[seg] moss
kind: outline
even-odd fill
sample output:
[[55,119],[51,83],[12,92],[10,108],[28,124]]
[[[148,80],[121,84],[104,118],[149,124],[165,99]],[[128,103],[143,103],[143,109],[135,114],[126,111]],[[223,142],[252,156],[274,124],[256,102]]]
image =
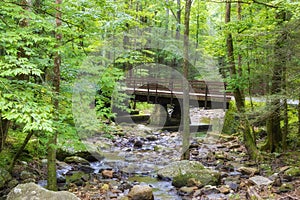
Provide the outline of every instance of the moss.
[[298,167],[291,167],[291,168],[285,171],[285,175],[292,176],[292,177],[296,176],[300,176],[300,168]]
[[191,182],[196,183],[197,183],[197,186],[202,185],[219,185],[220,183],[220,174],[216,172],[217,173],[212,172],[208,170],[202,170],[202,171],[191,173],[182,174],[178,175],[173,178],[172,185],[179,188],[179,187],[188,186]]
[[226,111],[224,123],[222,131],[222,133],[227,134],[232,134],[237,132],[238,131],[239,123],[236,107],[234,102],[232,100],[229,104],[229,109]]

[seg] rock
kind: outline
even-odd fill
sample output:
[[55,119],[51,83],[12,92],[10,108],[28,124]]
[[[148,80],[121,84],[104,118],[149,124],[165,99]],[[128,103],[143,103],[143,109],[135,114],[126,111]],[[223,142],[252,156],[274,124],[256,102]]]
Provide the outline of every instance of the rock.
[[146,186],[136,185],[132,187],[128,195],[129,199],[132,200],[154,200],[153,191],[152,193],[152,188],[148,186]]
[[35,177],[37,176],[32,173],[27,171],[22,171],[20,175],[20,179],[22,180],[31,179],[36,180],[37,177]]
[[193,186],[195,187],[189,187],[183,186],[185,187],[182,187],[178,190],[181,192],[187,195],[189,195],[198,189],[198,187]]
[[6,183],[12,179],[12,177],[9,172],[5,169],[0,167],[0,188],[2,188],[7,185],[4,184]]
[[184,160],[182,161],[177,161],[172,163],[168,165],[164,168],[159,170],[158,173],[158,177],[162,179],[173,179],[173,180],[172,184],[176,187],[182,187],[187,185],[192,178],[193,178],[195,182],[200,183],[204,185],[217,185],[220,183],[220,179],[221,175],[220,173],[206,168],[200,163],[196,161],[190,161]]
[[113,171],[111,170],[103,170],[102,173],[103,178],[113,178]]
[[146,139],[149,141],[154,141],[158,140],[157,136],[153,135],[149,135],[151,136],[147,136]]
[[103,184],[101,188],[101,190],[106,191],[108,191],[110,188],[109,184]]
[[294,188],[293,184],[289,183],[284,183],[280,186],[279,191],[280,192],[289,192],[293,190],[294,190]]
[[228,181],[226,184],[231,190],[236,191],[239,189],[239,184],[236,182],[232,181]]
[[217,189],[221,192],[220,193],[226,194],[230,193],[230,187],[226,185],[224,185],[219,188]]
[[209,185],[205,186],[205,187],[201,189],[201,193],[205,195],[216,194],[221,192],[214,186]]
[[197,186],[199,188],[203,186],[203,185],[200,181],[195,179],[196,178],[190,178],[189,180],[188,178],[187,185],[188,187]]
[[20,183],[15,179],[13,179],[7,183],[7,187],[10,188],[12,188],[18,185]]
[[276,173],[272,174],[272,175],[268,177],[272,182],[273,180],[272,186],[279,186],[277,187],[281,186],[282,182],[281,184],[281,178],[278,173]]
[[92,173],[96,170],[94,168],[88,165],[85,165],[79,164],[78,168],[79,170],[84,172],[87,173]]
[[286,170],[290,168],[290,166],[284,166],[279,169],[279,173],[285,172]]
[[185,174],[188,172],[195,172],[203,170],[205,168],[201,163],[196,161],[191,161],[183,160],[181,161],[176,161],[159,170],[158,172],[158,176],[161,178],[172,178],[179,175],[184,174]]
[[215,158],[218,159],[226,159],[226,154],[225,156],[224,152],[215,152]]
[[60,148],[57,149],[56,157],[59,161],[63,161],[66,157],[70,157],[73,156],[73,153],[70,152],[64,149]]
[[269,179],[265,177],[261,176],[253,176],[255,177],[251,177],[249,180],[250,182],[260,187],[261,186],[265,185],[269,185],[273,183],[274,182]]
[[238,169],[236,170],[244,174],[246,174],[252,176],[255,174],[256,174],[260,171],[256,168],[246,167],[241,167]]
[[77,185],[78,186],[85,184],[83,183],[88,181],[90,177],[89,174],[85,174],[84,172],[80,171],[72,171],[72,174],[67,174],[66,179],[66,183],[68,184],[73,183]]
[[85,164],[89,165],[89,162],[85,159],[78,156],[72,156],[70,157],[66,157],[64,160],[64,162],[69,163],[84,164]]
[[284,172],[285,177],[286,176],[295,177],[296,176],[300,176],[300,167],[292,167],[288,169]]
[[104,159],[104,156],[99,153],[100,152],[92,151],[79,151],[81,152],[76,152],[75,155],[76,156],[83,158],[88,161],[90,162],[94,162],[99,161]]
[[69,192],[65,191],[55,192],[47,190],[36,184],[32,183],[27,183],[25,184],[21,184],[16,187],[10,191],[8,195],[7,200],[21,200],[26,199],[43,200],[47,199],[48,200],[62,200],[60,199],[67,200],[81,200],[73,194]]
[[135,140],[133,147],[136,148],[142,148],[143,144],[143,142],[139,140],[137,140],[136,142]]
[[198,156],[199,155],[199,151],[197,150],[191,150],[191,154],[194,156]]

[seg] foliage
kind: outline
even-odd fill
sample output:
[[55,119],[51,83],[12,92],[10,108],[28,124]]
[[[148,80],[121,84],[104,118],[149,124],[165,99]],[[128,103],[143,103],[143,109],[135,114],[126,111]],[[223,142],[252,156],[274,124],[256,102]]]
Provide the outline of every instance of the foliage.
[[[182,73],[183,58],[166,50],[149,49],[141,51],[137,49],[121,54],[111,62],[107,62],[109,55],[99,54],[98,50],[105,46],[105,41],[123,33],[134,27],[159,27],[172,31],[165,33],[172,34],[178,31],[183,34],[183,20],[179,21],[175,13],[182,11],[181,16],[185,14],[184,9],[178,10],[177,1],[140,0],[124,1],[64,0],[61,7],[62,27],[55,28],[55,18],[56,8],[55,1],[29,1],[5,0],[0,2],[0,118],[9,120],[16,129],[8,131],[8,139],[15,137],[23,140],[29,132],[34,131],[34,140],[29,143],[29,151],[32,155],[45,153],[45,145],[53,131],[59,131],[58,139],[61,146],[67,146],[71,140],[75,149],[82,149],[81,139],[95,133],[105,133],[110,139],[112,128],[107,122],[122,110],[128,110],[129,98],[123,91],[125,76],[123,69],[132,70],[143,78],[152,74],[155,78],[170,72],[162,69],[161,64],[173,67]],[[220,72],[228,84],[228,91],[233,91],[237,88],[241,89],[245,96],[255,96],[270,102],[275,99],[299,99],[300,94],[299,59],[299,25],[300,21],[299,2],[293,1],[270,1],[263,3],[252,1],[245,1],[242,5],[241,17],[236,13],[232,14],[232,19],[228,24],[223,22],[225,11],[224,4],[204,1],[195,1],[192,5],[190,20],[190,36],[196,43],[197,53],[203,52],[203,57],[213,57],[217,59]],[[265,103],[250,105],[246,103],[246,114],[253,126],[258,121],[265,122],[274,107]],[[62,57],[61,70],[61,82],[59,98],[60,107],[56,110],[53,106],[53,99],[57,94],[53,92],[53,56],[59,52]],[[289,106],[288,115],[289,126],[288,143],[295,148],[299,147],[299,115],[297,110]],[[82,77],[91,79],[94,91],[85,94],[81,108],[73,108],[75,89],[74,84]],[[228,134],[237,132],[239,125],[234,104],[232,101],[226,114],[223,132]],[[281,74],[283,85],[278,94],[269,94],[275,63],[282,63],[286,65]],[[225,39],[229,31],[233,37],[235,63],[238,73],[233,76],[229,70]],[[201,68],[193,69],[189,65],[191,77],[205,78],[202,73],[211,70],[210,65],[216,64],[203,62]],[[54,32],[58,32],[63,35],[59,49]],[[138,103],[137,109],[150,111],[151,106]],[[21,144],[12,145],[6,141],[7,147],[16,148]],[[140,70],[136,67],[147,63],[147,68]],[[80,115],[82,122],[76,121],[76,111]],[[232,2],[232,11],[236,11],[237,3]],[[280,112],[280,118],[284,119],[284,112]],[[59,112],[59,120],[53,117]],[[276,46],[280,46],[280,51],[276,52]],[[87,92],[81,88],[80,94]],[[283,59],[277,57],[284,53]],[[283,119],[280,128],[284,128]],[[279,109],[284,110],[281,103]],[[143,45],[145,41],[138,41]]]

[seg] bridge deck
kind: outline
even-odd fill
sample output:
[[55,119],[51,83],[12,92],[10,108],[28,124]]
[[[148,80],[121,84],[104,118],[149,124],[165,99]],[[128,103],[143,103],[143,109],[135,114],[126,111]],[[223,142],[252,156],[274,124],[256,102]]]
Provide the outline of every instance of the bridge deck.
[[[183,87],[182,80],[175,80],[147,78],[126,78],[126,92],[135,96],[135,98],[141,101],[145,101],[150,102],[157,103],[159,99],[168,99],[172,102],[173,99],[178,99],[178,100],[183,98]],[[223,82],[203,81],[193,80],[189,81],[190,91],[189,96],[191,101],[196,101],[200,102],[204,107],[208,107],[213,103],[211,102],[228,104],[232,97],[231,93],[226,92],[226,86]]]

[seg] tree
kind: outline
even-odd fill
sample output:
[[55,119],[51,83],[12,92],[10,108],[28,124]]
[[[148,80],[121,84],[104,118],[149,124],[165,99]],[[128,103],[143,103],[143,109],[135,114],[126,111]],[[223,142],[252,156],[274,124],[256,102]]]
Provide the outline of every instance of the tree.
[[189,106],[189,85],[188,78],[189,58],[189,32],[190,14],[191,10],[192,0],[186,0],[185,4],[185,8],[184,29],[184,48],[183,69],[183,143],[182,147],[183,151],[182,159],[189,160],[190,156],[189,146],[190,144],[190,117]]
[[[57,4],[56,11],[56,28],[55,37],[57,41],[56,48],[57,48],[54,57],[54,66],[53,70],[54,74],[53,80],[54,92],[54,96],[53,100],[55,120],[59,120],[59,105],[60,83],[60,76],[61,56],[59,50],[60,44],[62,39],[62,35],[59,30],[59,29],[62,24],[62,19],[61,21],[62,16],[60,7],[62,3],[62,0],[56,0],[56,6]],[[51,137],[48,144],[48,163],[47,161],[48,166],[47,170],[48,174],[47,181],[47,187],[48,189],[56,191],[57,189],[56,163],[56,155],[57,135],[58,133],[57,130],[53,133],[52,139]]]
[[[245,98],[241,87],[238,83],[237,81],[233,81],[234,85],[231,86],[233,90],[233,94],[235,99],[236,105],[240,118],[241,123],[241,127],[243,134],[244,142],[250,156],[250,157],[255,159],[257,158],[259,153],[256,147],[255,139],[251,133],[250,126],[250,125],[245,114]],[[229,68],[230,70],[230,78],[233,79],[237,79],[238,81],[239,75],[237,71],[234,56],[234,51],[233,40],[232,35],[230,31],[227,32],[226,39],[227,55]],[[230,23],[231,19],[231,3],[230,1],[226,1],[226,6],[225,23]]]

